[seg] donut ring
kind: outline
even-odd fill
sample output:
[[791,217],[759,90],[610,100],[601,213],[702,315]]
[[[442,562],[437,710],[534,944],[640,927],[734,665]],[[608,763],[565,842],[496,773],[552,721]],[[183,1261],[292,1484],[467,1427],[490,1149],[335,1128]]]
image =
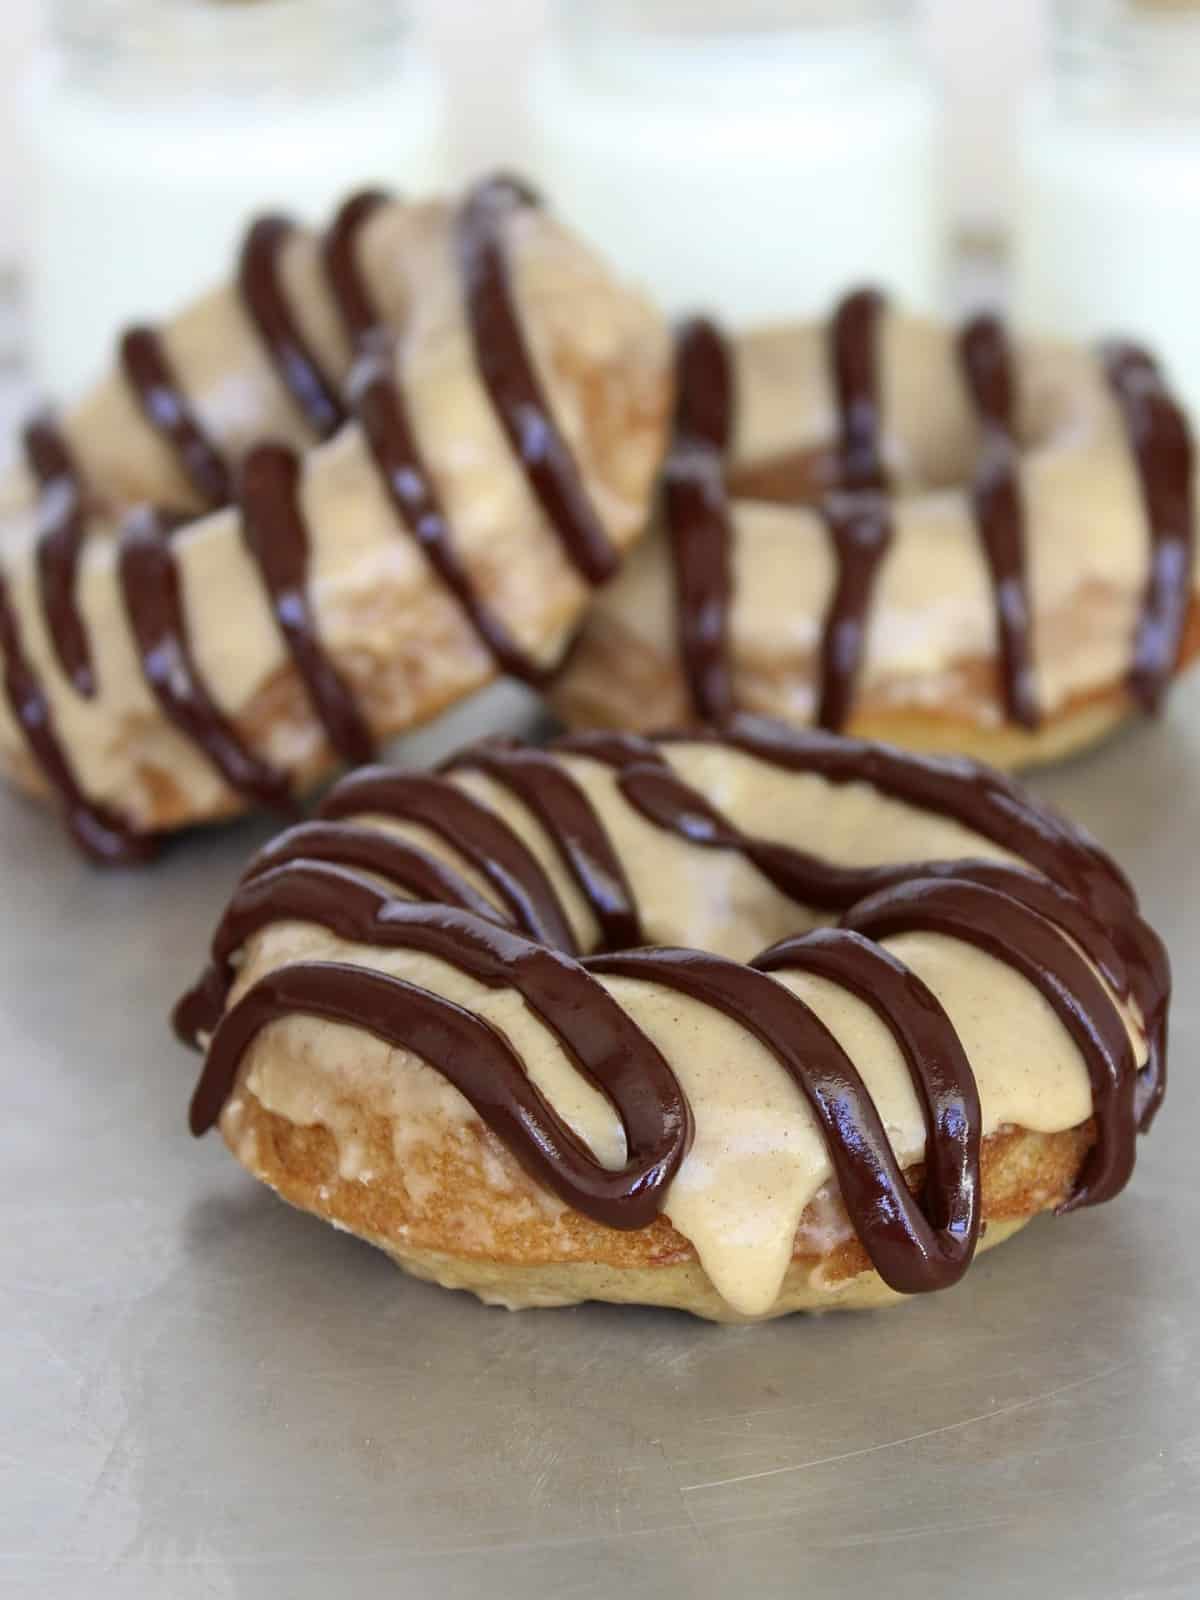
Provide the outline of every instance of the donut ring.
[[26,465],[0,491],[0,635],[5,691],[0,698],[0,759],[19,784],[57,800],[77,841],[98,860],[137,859],[161,832],[261,805],[289,809],[294,793],[339,762],[362,763],[381,739],[419,723],[504,671],[539,683],[558,657],[594,586],[611,578],[623,549],[641,530],[668,423],[670,351],[657,312],[621,286],[512,179],[480,183],[460,204],[400,204],[373,192],[352,197],[323,239],[274,216],[258,220],[245,239],[236,279],[156,331],[135,327],[121,339],[119,368],[60,423],[40,417],[25,432]]
[[1100,737],[1134,709],[1158,710],[1172,676],[1200,650],[1192,444],[1187,423],[1149,355],[1127,344],[1095,352],[1034,343],[1013,347],[995,317],[976,317],[959,332],[894,312],[871,290],[844,299],[829,324],[763,330],[728,344],[711,322],[688,323],[677,340],[678,412],[657,531],[595,607],[554,698],[569,726],[646,728],[721,721],[736,708],[889,740],[912,748],[958,750],[1007,767],[1053,759]]
[[288,1200],[374,1242],[413,1273],[512,1307],[597,1299],[682,1307],[705,1317],[745,1321],[801,1309],[870,1306],[957,1282],[974,1256],[1042,1211],[1102,1202],[1121,1190],[1163,1091],[1169,970],[1122,874],[1092,841],[986,769],[739,717],[721,734],[575,736],[541,750],[506,740],[469,747],[434,777],[368,767],[334,787],[315,820],[284,833],[252,862],[217,929],[210,968],[175,1011],[179,1036],[207,1053],[190,1114],[194,1133],[218,1124],[236,1159]]

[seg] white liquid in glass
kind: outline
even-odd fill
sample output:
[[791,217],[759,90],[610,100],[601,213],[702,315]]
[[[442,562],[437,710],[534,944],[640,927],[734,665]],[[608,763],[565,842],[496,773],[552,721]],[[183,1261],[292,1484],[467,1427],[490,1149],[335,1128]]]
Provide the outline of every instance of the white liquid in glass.
[[1054,80],[1042,87],[1026,111],[1021,142],[1021,197],[1015,246],[1015,296],[1018,319],[1037,330],[1088,340],[1124,333],[1154,346],[1191,407],[1200,413],[1200,314],[1197,265],[1200,260],[1200,7],[1182,4],[1149,6],[1095,0],[1058,6]]
[[52,396],[69,396],[95,376],[109,359],[116,331],[133,320],[164,317],[194,294],[230,275],[241,234],[250,216],[267,209],[322,221],[347,191],[371,180],[418,192],[443,186],[449,172],[442,95],[434,71],[407,48],[401,12],[387,0],[67,0],[58,7],[57,50],[39,66],[29,86],[26,111],[33,173],[32,339],[36,378]]
[[915,61],[908,6],[876,0],[774,0],[737,4],[731,0],[576,0],[563,6],[560,34],[534,73],[531,89],[534,173],[561,211],[674,310],[703,307],[733,320],[766,320],[823,312],[848,285],[868,280],[921,307],[936,304],[942,287],[943,249],[936,96]]

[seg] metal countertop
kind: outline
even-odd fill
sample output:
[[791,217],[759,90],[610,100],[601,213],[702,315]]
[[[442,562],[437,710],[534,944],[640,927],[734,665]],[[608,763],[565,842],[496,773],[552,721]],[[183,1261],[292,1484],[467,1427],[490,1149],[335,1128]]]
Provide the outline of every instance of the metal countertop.
[[[195,970],[238,867],[273,826],[258,821],[187,839],[146,874],[99,875],[76,861],[41,811],[1,794],[3,1071],[0,1377],[0,1594],[36,1597],[251,1597],[256,1600],[488,1597],[827,1596],[1119,1597],[1200,1595],[1200,1209],[1196,1185],[1200,1131],[1200,682],[1177,694],[1168,718],[1035,781],[1038,789],[1092,828],[1128,868],[1175,959],[1176,985],[1169,1098],[1127,1193],[1111,1206],[1038,1225],[977,1264],[960,1288],[886,1313],[720,1329],[671,1313],[599,1307],[510,1314],[405,1278],[377,1252],[287,1208],[235,1166],[216,1138],[192,1142],[183,1120],[196,1062],[169,1037],[164,1014]],[[513,725],[525,714],[516,693],[500,693],[401,750],[415,764],[487,724]]]

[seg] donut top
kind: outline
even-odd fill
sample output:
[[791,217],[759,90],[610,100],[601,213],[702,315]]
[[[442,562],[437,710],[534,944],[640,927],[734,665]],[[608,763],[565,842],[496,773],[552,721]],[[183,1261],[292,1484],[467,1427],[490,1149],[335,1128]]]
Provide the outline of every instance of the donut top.
[[[545,675],[484,603],[456,550],[454,534],[418,448],[387,340],[372,332],[383,320],[359,263],[359,235],[387,198],[371,190],[346,201],[324,239],[320,253],[328,291],[351,344],[362,352],[345,389],[327,372],[304,334],[284,282],[281,259],[295,228],[287,219],[270,215],[252,223],[241,251],[236,284],[243,308],[309,435],[326,440],[350,419],[359,422],[401,528],[416,541],[502,671],[535,682]],[[323,647],[308,593],[309,535],[298,494],[299,458],[291,446],[267,443],[252,448],[237,468],[198,420],[157,331],[139,325],[119,341],[120,371],[143,416],[179,467],[200,508],[214,509],[236,500],[242,513],[244,538],[309,701],[334,750],[349,763],[370,759],[373,739],[353,693]],[[531,189],[511,179],[493,178],[469,192],[454,220],[455,251],[478,374],[515,457],[574,569],[590,584],[603,583],[616,568],[616,551],[593,505],[534,368],[506,261],[503,235],[512,212],[539,204]],[[191,648],[172,535],[196,513],[142,507],[124,520],[118,536],[120,584],[146,683],[173,726],[200,749],[230,787],[259,804],[290,809],[288,777],[254,755],[207,688]],[[108,486],[90,487],[59,424],[43,415],[24,429],[25,456],[39,492],[36,568],[41,610],[51,647],[74,693],[89,699],[97,690],[87,623],[78,605],[78,572],[91,510]],[[7,701],[32,757],[59,800],[77,842],[98,861],[128,861],[148,854],[149,841],[84,793],[56,729],[44,687],[23,643],[19,613],[0,571],[0,636]]]
[[[827,359],[836,412],[836,436],[824,458],[797,472],[780,463],[729,469],[739,399],[731,350],[717,326],[704,318],[685,323],[677,336],[677,426],[665,473],[664,511],[676,596],[678,644],[692,710],[698,721],[719,724],[735,710],[729,618],[733,595],[730,498],[819,498],[837,574],[820,635],[816,723],[835,732],[845,726],[852,710],[877,578],[893,537],[889,471],[883,457],[880,361],[883,298],[873,290],[857,290],[840,302],[827,328]],[[1191,594],[1195,541],[1194,460],[1189,425],[1150,354],[1123,342],[1102,351],[1104,369],[1136,465],[1151,553],[1140,618],[1131,646],[1130,688],[1146,711],[1157,710],[1179,658]],[[970,319],[957,338],[957,362],[977,427],[977,462],[971,496],[974,523],[990,576],[1002,698],[1008,719],[1031,730],[1043,720],[1035,685],[1029,553],[1017,434],[1017,376],[1013,352],[1002,321],[988,314]]]
[[[664,1210],[695,1246],[718,1290],[747,1314],[767,1309],[778,1290],[801,1212],[827,1178],[835,1179],[851,1223],[886,1282],[908,1293],[952,1284],[969,1264],[978,1233],[981,1136],[1008,1122],[1050,1132],[1094,1119],[1096,1139],[1068,1208],[1109,1199],[1130,1177],[1137,1125],[1148,1126],[1163,1093],[1168,964],[1120,871],[1090,839],[987,770],[738,717],[725,732],[658,739],[597,735],[559,740],[547,750],[492,740],[466,750],[435,776],[366,768],[331,790],[317,820],[286,832],[253,861],[216,932],[210,969],[175,1012],[180,1037],[208,1050],[190,1114],[194,1133],[217,1121],[252,1043],[271,1021],[298,1015],[360,1028],[442,1073],[542,1186],[609,1227],[641,1228]],[[925,1187],[912,1194],[902,1168],[924,1158]],[[305,1107],[304,1122],[328,1115],[329,1096]]]

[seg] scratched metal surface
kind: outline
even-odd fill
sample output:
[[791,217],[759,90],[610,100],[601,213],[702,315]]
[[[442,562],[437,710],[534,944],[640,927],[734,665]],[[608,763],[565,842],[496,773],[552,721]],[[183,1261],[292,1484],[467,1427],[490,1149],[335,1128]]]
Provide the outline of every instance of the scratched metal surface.
[[[286,1208],[238,1170],[215,1139],[193,1144],[182,1124],[194,1063],[167,1035],[162,1016],[200,958],[205,937],[237,867],[265,829],[254,824],[186,842],[145,876],[95,876],[61,849],[45,816],[6,795],[1,798],[3,1068],[0,1389],[0,1593],[54,1600],[77,1596],[419,1597],[547,1596],[890,1595],[1168,1596],[1200,1593],[1200,1211],[1195,1180],[1200,1119],[1200,916],[1194,860],[1200,820],[1200,683],[1178,697],[1165,726],[1141,728],[1039,783],[1122,856],[1174,950],[1178,978],[1170,1097],[1128,1193],[1111,1207],[1039,1226],[978,1264],[961,1288],[885,1314],[722,1330],[669,1314],[597,1307],[513,1315],[407,1280],[372,1250]],[[511,697],[450,724],[440,744],[482,720],[519,717]]]

